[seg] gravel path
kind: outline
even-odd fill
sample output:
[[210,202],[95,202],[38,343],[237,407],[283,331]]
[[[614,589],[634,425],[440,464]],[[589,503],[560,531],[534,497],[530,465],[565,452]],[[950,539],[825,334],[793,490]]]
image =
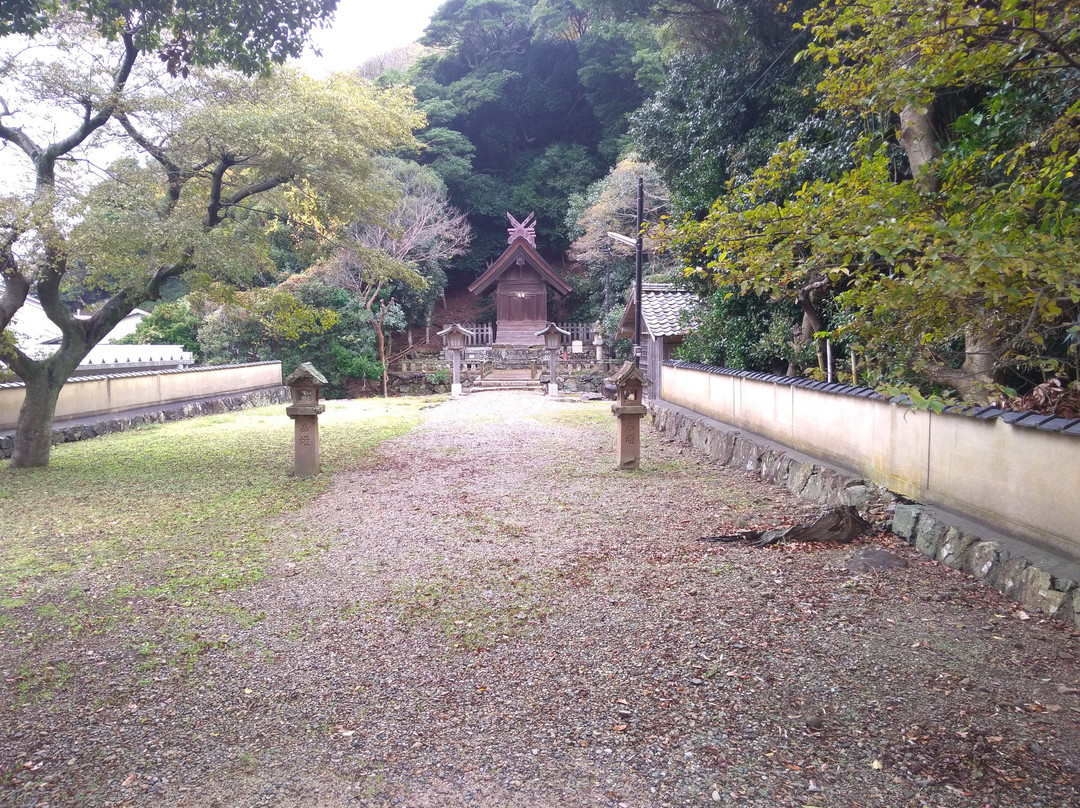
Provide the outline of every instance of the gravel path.
[[[816,511],[783,491],[741,476],[643,431],[644,469],[630,473],[613,471],[614,431],[609,405],[556,402],[531,394],[493,393],[452,401],[427,411],[422,427],[383,446],[364,469],[338,476],[328,494],[278,523],[281,549],[268,580],[225,595],[223,616],[190,628],[191,662],[140,678],[123,670],[28,710],[0,731],[0,762],[17,773],[0,784],[0,805],[273,806],[706,806],[1080,806],[1080,634],[1025,614],[967,576],[921,559],[886,533],[868,542],[906,558],[908,567],[855,577],[842,568],[856,548],[756,548],[698,542],[700,536],[798,522]],[[118,644],[86,650],[108,670],[132,663],[133,650]],[[297,557],[296,548],[314,539],[313,551]]]

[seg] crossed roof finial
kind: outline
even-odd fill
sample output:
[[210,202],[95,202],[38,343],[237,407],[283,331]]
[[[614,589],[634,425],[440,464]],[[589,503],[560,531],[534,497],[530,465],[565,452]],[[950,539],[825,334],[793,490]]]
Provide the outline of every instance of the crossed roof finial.
[[535,249],[535,212],[531,212],[524,220],[520,222],[511,214],[508,212],[506,214],[512,225],[508,230],[509,237],[508,244],[512,244],[516,238],[523,238]]

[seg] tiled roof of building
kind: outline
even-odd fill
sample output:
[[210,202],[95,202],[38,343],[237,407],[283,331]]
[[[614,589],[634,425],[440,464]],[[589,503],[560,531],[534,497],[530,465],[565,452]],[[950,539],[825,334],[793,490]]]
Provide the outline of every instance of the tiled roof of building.
[[[642,283],[642,331],[653,338],[686,334],[688,328],[683,322],[685,313],[692,311],[699,305],[699,298],[691,292],[676,288],[674,284],[666,283]],[[619,332],[619,337],[633,337],[635,306],[632,292],[625,309]]]

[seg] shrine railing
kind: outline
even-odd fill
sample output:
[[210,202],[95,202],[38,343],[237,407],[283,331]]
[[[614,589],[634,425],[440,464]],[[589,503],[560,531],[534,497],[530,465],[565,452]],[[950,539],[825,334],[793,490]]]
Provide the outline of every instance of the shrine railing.
[[[471,347],[492,345],[497,338],[495,323],[474,323],[462,324],[465,329],[473,332],[473,336],[466,338],[466,346]],[[573,322],[569,323],[557,323],[558,327],[570,333],[569,343],[576,341],[582,342],[584,350],[590,351],[594,334],[594,323],[580,322]]]

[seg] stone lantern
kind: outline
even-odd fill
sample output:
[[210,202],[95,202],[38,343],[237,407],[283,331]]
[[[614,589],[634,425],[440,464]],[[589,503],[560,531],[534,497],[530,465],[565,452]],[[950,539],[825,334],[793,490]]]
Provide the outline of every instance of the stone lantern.
[[451,395],[456,398],[462,394],[460,378],[461,355],[466,345],[466,338],[475,336],[473,332],[456,323],[438,332],[437,335],[442,337],[445,345],[452,355],[452,366],[453,370],[451,390]]
[[328,382],[310,363],[305,362],[299,365],[285,381],[290,391],[292,402],[286,409],[287,415],[294,420],[294,476],[303,477],[314,475],[320,472],[318,415],[325,411],[325,405],[320,403],[320,388]]
[[612,377],[606,380],[616,386],[617,398],[611,409],[618,419],[618,430],[616,450],[616,458],[617,468],[621,470],[638,469],[640,462],[640,419],[648,411],[643,404],[643,390],[646,378],[635,364],[627,361]]
[[602,362],[604,358],[604,344],[603,337],[601,333],[601,323],[597,320],[593,325],[593,333],[594,335],[592,343],[595,350],[596,362]]
[[557,352],[561,349],[564,337],[570,337],[570,332],[560,328],[554,323],[549,322],[544,330],[535,333],[536,337],[544,336],[544,346],[549,354],[549,386],[548,391],[549,395],[554,396],[558,394],[558,389],[556,379],[556,364]]

